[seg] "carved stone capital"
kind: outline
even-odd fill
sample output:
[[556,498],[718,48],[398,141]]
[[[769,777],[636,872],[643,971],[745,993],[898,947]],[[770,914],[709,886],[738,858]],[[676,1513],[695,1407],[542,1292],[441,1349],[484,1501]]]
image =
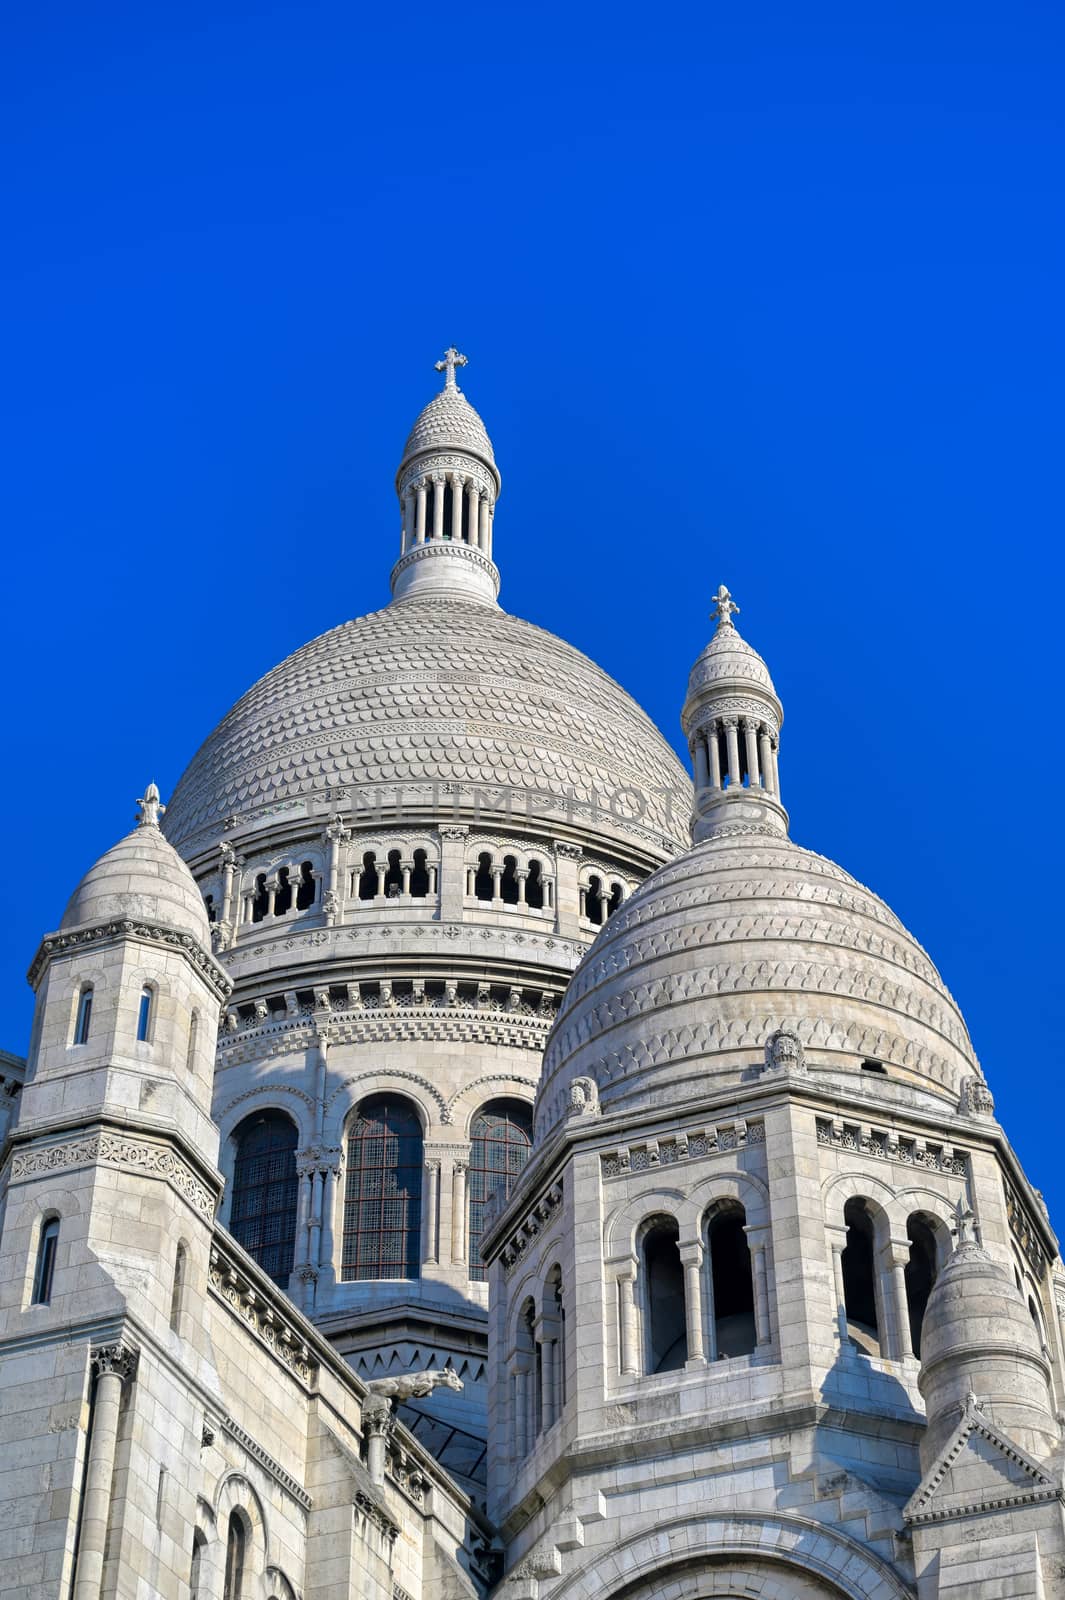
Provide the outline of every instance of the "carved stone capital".
[[97,1379],[106,1375],[116,1375],[123,1385],[132,1382],[136,1373],[139,1357],[139,1351],[124,1341],[120,1340],[110,1344],[96,1347],[91,1351],[90,1360],[92,1370]]

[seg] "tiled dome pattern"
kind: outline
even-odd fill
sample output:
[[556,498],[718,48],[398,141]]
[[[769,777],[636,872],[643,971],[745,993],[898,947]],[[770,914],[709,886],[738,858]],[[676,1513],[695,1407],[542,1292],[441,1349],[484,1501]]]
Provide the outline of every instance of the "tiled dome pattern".
[[446,388],[433,398],[416,419],[403,453],[404,461],[420,451],[452,448],[472,451],[494,465],[493,447],[481,417],[458,388]]
[[558,804],[532,802],[532,812],[559,820],[568,791],[585,804],[596,797],[602,807],[628,786],[647,798],[637,835],[650,831],[677,848],[685,848],[691,783],[676,756],[643,711],[617,683],[574,648],[536,626],[480,604],[451,599],[416,599],[348,622],[309,643],[255,684],[214,731],[191,762],[171,798],[165,824],[167,836],[181,846],[212,829],[219,836],[226,818],[295,798],[307,801],[331,788],[359,789],[374,785],[449,783],[499,786],[556,797]]
[[756,685],[775,694],[768,668],[759,654],[741,638],[733,627],[719,628],[694,664],[689,681],[689,695],[712,682],[733,682]]
[[778,1026],[794,1027],[809,1055],[872,1057],[956,1098],[965,1077],[980,1074],[962,1016],[929,957],[884,903],[834,864],[790,841],[746,835],[711,838],[651,875],[607,924],[578,968],[565,997],[548,1046],[538,1112],[539,1138],[563,1115],[571,1077],[595,1077],[605,1110],[685,1098],[714,1077],[737,1079],[759,1065],[765,1040]]

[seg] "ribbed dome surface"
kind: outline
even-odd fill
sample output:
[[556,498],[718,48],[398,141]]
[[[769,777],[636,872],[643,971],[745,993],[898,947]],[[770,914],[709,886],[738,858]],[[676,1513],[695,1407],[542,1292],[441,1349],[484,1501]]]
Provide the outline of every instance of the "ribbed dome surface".
[[690,675],[688,691],[689,696],[710,683],[735,682],[739,685],[755,684],[775,694],[769,671],[760,655],[740,637],[733,627],[719,628],[694,665]]
[[61,924],[62,930],[117,919],[128,919],[162,925],[192,935],[206,950],[211,948],[210,927],[203,900],[187,865],[155,826],[138,826],[103,855],[86,874],[67,905]]
[[494,465],[493,447],[481,417],[458,388],[445,388],[433,398],[416,419],[403,453],[403,461],[424,450],[453,448],[471,451]]
[[[180,845],[198,836],[212,843],[231,813],[248,820],[342,787],[350,793],[380,785],[407,785],[407,795],[430,794],[432,784],[461,784],[468,800],[477,784],[534,792],[543,798],[529,802],[531,813],[562,820],[568,791],[585,803],[595,799],[609,816],[610,797],[629,787],[646,799],[635,831],[684,847],[691,783],[670,747],[629,695],[574,647],[526,622],[484,605],[456,599],[410,599],[338,627],[302,648],[258,682],[236,705],[197,753],[173,794],[166,817],[167,836]],[[515,815],[524,814],[525,797],[515,801]]]
[[857,1066],[857,1058],[874,1058],[900,1074],[956,1097],[964,1078],[978,1072],[964,1022],[930,959],[881,900],[829,861],[784,839],[746,828],[705,841],[651,876],[610,920],[581,963],[568,989],[548,1047],[538,1109],[538,1137],[542,1138],[564,1113],[573,1076],[595,1078],[605,1111],[678,1101],[696,1095],[714,1080],[738,1082],[762,1064],[765,1041],[775,1029],[788,1025],[804,1040],[808,1065]]

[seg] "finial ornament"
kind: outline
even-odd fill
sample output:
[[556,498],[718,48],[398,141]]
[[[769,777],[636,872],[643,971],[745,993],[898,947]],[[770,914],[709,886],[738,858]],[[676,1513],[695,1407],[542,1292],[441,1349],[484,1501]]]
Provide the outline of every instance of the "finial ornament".
[[464,367],[468,362],[468,358],[463,354],[459,353],[454,346],[450,346],[445,352],[444,357],[435,363],[435,370],[446,373],[445,390],[456,389],[455,371],[456,367]]
[[137,819],[139,826],[159,827],[159,817],[166,811],[166,806],[161,802],[159,790],[156,784],[152,782],[147,787],[144,795],[135,802],[140,808]]
[[739,613],[740,607],[732,600],[729,590],[722,583],[713,598],[715,605],[715,609],[711,614],[712,619],[717,621],[719,629],[732,628],[732,616]]
[[955,1221],[953,1230],[957,1249],[969,1244],[975,1243],[975,1234],[973,1226],[975,1219],[975,1214],[964,1199],[959,1199],[954,1212]]

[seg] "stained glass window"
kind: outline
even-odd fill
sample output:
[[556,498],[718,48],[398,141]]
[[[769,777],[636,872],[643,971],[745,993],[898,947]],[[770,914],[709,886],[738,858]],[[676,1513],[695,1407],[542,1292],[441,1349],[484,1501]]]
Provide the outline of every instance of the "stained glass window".
[[398,1097],[382,1095],[363,1101],[349,1133],[342,1273],[344,1280],[418,1278],[420,1266],[423,1142],[420,1120],[410,1103]]
[[241,1124],[235,1135],[237,1151],[234,1170],[230,1228],[235,1239],[281,1287],[286,1287],[293,1263],[297,1212],[298,1186],[295,1157],[298,1136],[296,1127],[284,1114],[274,1111],[252,1115]]
[[484,1229],[484,1216],[489,1201],[500,1190],[506,1199],[528,1160],[531,1149],[532,1121],[531,1110],[521,1102],[504,1100],[488,1103],[477,1113],[472,1124],[469,1178],[469,1275],[472,1280],[485,1280],[486,1270],[480,1259],[479,1246]]

